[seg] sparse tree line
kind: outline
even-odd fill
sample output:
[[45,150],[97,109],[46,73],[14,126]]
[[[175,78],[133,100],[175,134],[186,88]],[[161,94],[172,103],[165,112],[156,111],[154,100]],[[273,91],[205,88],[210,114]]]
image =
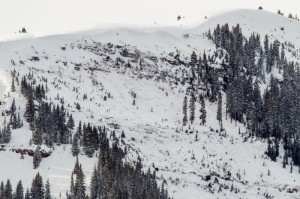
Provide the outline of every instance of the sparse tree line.
[[[295,19],[299,21],[299,19],[296,13],[293,17],[293,14],[289,13],[288,16],[288,18],[293,19]],[[277,14],[285,16],[284,15],[284,14],[280,9],[279,11],[278,9]],[[259,6],[258,8],[259,10],[263,10],[262,6]]]
[[[282,140],[285,153],[284,156],[283,167],[288,163],[288,158],[291,158],[289,164],[300,166],[300,123],[298,119],[300,116],[300,72],[298,63],[288,61],[285,55],[285,45],[276,40],[270,43],[268,35],[265,35],[263,45],[261,45],[261,36],[254,33],[248,38],[243,35],[239,25],[229,28],[228,23],[222,26],[218,25],[212,32],[210,30],[206,33],[207,37],[213,41],[217,48],[216,52],[212,55],[206,55],[205,52],[198,57],[194,51],[192,54],[190,64],[191,77],[190,86],[187,91],[189,95],[185,96],[183,104],[183,125],[194,122],[194,99],[201,104],[200,109],[201,113],[206,112],[202,110],[205,105],[200,98],[204,97],[211,102],[218,102],[217,119],[222,129],[222,92],[226,93],[226,113],[225,117],[245,124],[250,137],[254,136],[268,140],[268,145],[266,153],[274,162],[279,154],[279,144]],[[210,66],[215,63],[216,59],[222,60],[221,67],[217,68]],[[275,71],[283,76],[281,80],[271,74]],[[263,92],[260,85],[264,83],[268,83],[267,87]],[[200,125],[203,125],[204,114],[200,115]],[[189,112],[190,117],[186,116]],[[194,97],[197,95],[201,97]]]
[[37,173],[32,182],[31,188],[24,189],[21,179],[18,183],[14,191],[13,192],[13,188],[9,179],[8,179],[6,183],[1,182],[0,189],[0,198],[3,199],[54,199],[51,195],[51,189],[50,184],[48,179],[44,185],[42,177],[39,173]]
[[[106,127],[96,127],[89,124],[82,124],[81,120],[73,134],[74,122],[72,115],[65,110],[63,104],[59,106],[44,101],[46,93],[43,85],[34,86],[31,81],[26,79],[32,79],[33,75],[31,74],[23,77],[21,83],[21,91],[27,99],[26,110],[24,116],[29,123],[33,132],[32,137],[32,143],[38,145],[33,157],[33,165],[36,169],[42,160],[39,146],[43,144],[52,147],[54,143],[63,144],[72,144],[71,152],[73,156],[78,157],[79,154],[84,154],[90,157],[98,153],[99,160],[94,170],[90,187],[90,193],[87,193],[87,186],[85,183],[85,176],[82,168],[77,159],[74,170],[72,173],[70,189],[66,194],[68,199],[94,199],[109,198],[113,199],[118,198],[137,198],[166,199],[170,198],[163,182],[162,186],[157,185],[157,178],[155,172],[150,172],[150,168],[146,174],[142,169],[142,165],[140,157],[133,166],[128,163],[124,162],[124,158],[127,153],[127,146],[123,150],[119,145],[120,140],[126,136],[123,131],[121,138],[118,139],[114,131],[110,132],[109,140]],[[110,145],[110,139],[113,140]],[[34,196],[29,199],[35,199]]]

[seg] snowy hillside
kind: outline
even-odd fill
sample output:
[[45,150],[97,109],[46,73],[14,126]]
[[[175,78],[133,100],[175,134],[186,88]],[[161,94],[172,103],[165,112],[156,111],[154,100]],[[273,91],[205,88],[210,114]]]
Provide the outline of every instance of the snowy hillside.
[[[174,198],[204,199],[211,198],[274,198],[283,199],[300,198],[300,179],[299,168],[295,166],[291,174],[289,166],[283,170],[282,165],[284,150],[281,144],[279,158],[274,162],[264,153],[267,149],[267,139],[249,138],[245,125],[226,117],[226,94],[222,91],[223,101],[222,111],[224,131],[221,132],[217,118],[217,103],[212,103],[205,99],[207,116],[206,125],[200,125],[200,103],[196,102],[195,123],[183,126],[182,121],[183,116],[182,109],[184,96],[189,92],[187,80],[191,75],[187,66],[193,51],[199,54],[205,53],[211,56],[218,50],[215,44],[204,35],[209,29],[213,30],[219,24],[229,23],[230,28],[239,23],[245,35],[249,37],[253,31],[262,35],[261,44],[266,33],[270,36],[270,41],[290,42],[295,45],[286,49],[286,57],[291,61],[300,61],[300,22],[280,15],[258,10],[237,10],[210,19],[193,29],[172,28],[150,29],[117,29],[93,31],[75,34],[56,35],[38,38],[25,38],[13,41],[4,41],[0,43],[0,101],[4,101],[0,107],[0,112],[8,110],[14,98],[18,110],[23,117],[26,106],[26,98],[21,94],[20,85],[16,85],[16,92],[11,92],[11,71],[16,70],[20,77],[32,72],[35,84],[47,82],[48,90],[45,101],[59,104],[63,101],[66,110],[73,115],[77,127],[79,121],[97,126],[104,126],[114,131],[119,139],[124,130],[125,136],[121,144],[122,148],[128,147],[127,161],[133,165],[139,155],[142,160],[143,170],[155,170],[160,183],[165,182],[170,196]],[[38,169],[33,169],[32,157],[25,155],[24,159],[20,159],[20,154],[14,152],[15,149],[35,150],[36,146],[30,143],[32,132],[24,118],[24,127],[12,130],[12,137],[10,143],[4,145],[5,150],[0,151],[0,180],[6,181],[9,177],[14,188],[21,178],[25,188],[30,186],[33,178],[37,172],[50,181],[53,195],[57,198],[66,198],[65,194],[70,188],[70,180],[76,158],[72,156],[71,144],[55,144],[52,149],[43,144],[41,148],[52,155],[43,159]],[[91,158],[87,157],[81,148],[79,159],[82,164],[88,190],[92,171],[97,163],[98,152]],[[216,58],[212,66],[219,69],[223,58]],[[9,117],[0,116],[0,125],[8,121]],[[274,70],[273,75],[282,77]],[[80,110],[75,106],[80,103]],[[180,59],[175,58],[178,53]]]
[[[228,23],[230,27],[235,25],[239,23],[243,31],[250,36],[250,34],[254,32],[258,33],[262,35],[268,35],[279,40],[280,42],[289,41],[298,44],[300,39],[299,34],[299,21],[274,13],[261,10],[261,11],[257,10],[243,9],[241,10],[236,10],[220,15],[211,18],[206,22],[195,28],[194,31],[199,32],[197,31],[203,32],[208,31],[206,30],[215,28],[215,24],[223,24]],[[283,28],[283,30],[280,29]]]

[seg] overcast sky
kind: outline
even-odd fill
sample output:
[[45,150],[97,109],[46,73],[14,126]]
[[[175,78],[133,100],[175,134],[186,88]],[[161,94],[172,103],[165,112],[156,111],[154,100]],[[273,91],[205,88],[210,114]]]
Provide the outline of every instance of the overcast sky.
[[[27,27],[28,31],[34,34],[43,33],[65,32],[83,29],[96,28],[108,26],[126,25],[147,26],[179,26],[179,23],[186,27],[200,23],[206,15],[208,17],[230,10],[243,8],[256,9],[260,6],[269,11],[276,12],[279,8],[286,15],[289,13],[300,15],[300,0],[208,0],[204,1],[200,0],[0,0],[0,34],[11,34],[18,31],[23,26]],[[186,18],[180,22],[175,19],[179,15],[183,16]]]

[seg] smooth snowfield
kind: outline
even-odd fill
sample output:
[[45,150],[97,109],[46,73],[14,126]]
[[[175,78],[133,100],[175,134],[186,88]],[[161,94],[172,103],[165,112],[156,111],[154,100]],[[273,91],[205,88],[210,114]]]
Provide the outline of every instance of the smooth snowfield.
[[[93,46],[95,41],[105,45],[110,42],[115,45],[125,45],[133,51],[137,49],[146,55],[154,55],[158,57],[168,57],[169,53],[179,50],[183,60],[189,60],[192,51],[209,54],[214,52],[215,46],[202,34],[209,29],[226,22],[232,25],[241,24],[243,32],[250,34],[254,31],[261,34],[272,33],[272,39],[277,39],[282,42],[289,41],[295,44],[296,57],[290,53],[290,59],[299,60],[300,32],[300,23],[269,12],[254,10],[241,10],[227,13],[212,19],[194,29],[166,29],[159,31],[120,29],[112,29],[108,31],[95,31],[79,34],[50,36],[33,39],[29,38],[16,41],[0,42],[0,65],[1,69],[0,84],[2,100],[6,100],[6,105],[0,105],[0,111],[8,109],[14,97],[18,108],[23,114],[25,109],[25,99],[20,93],[19,88],[7,98],[11,81],[10,71],[14,69],[22,76],[32,71],[36,80],[40,82],[42,77],[48,78],[49,91],[46,98],[58,103],[57,96],[64,99],[66,109],[72,113],[77,125],[79,120],[96,125],[105,125],[112,129],[116,123],[120,128],[115,131],[119,138],[123,129],[125,133],[125,142],[129,147],[129,153],[125,161],[133,162],[139,153],[145,170],[157,168],[157,175],[161,182],[166,181],[169,194],[175,198],[205,199],[210,198],[265,198],[266,194],[282,199],[300,198],[299,193],[287,193],[288,188],[296,188],[300,190],[300,175],[296,166],[290,174],[290,168],[283,169],[280,158],[274,163],[263,153],[267,148],[266,141],[246,139],[246,131],[243,125],[226,119],[225,110],[226,105],[223,104],[223,124],[227,134],[219,132],[219,125],[216,119],[217,106],[206,101],[207,121],[206,126],[200,126],[199,115],[200,104],[196,102],[196,121],[182,129],[182,107],[187,85],[174,86],[169,80],[156,80],[144,77],[152,71],[165,72],[170,75],[176,75],[176,70],[181,72],[185,70],[183,66],[174,67],[159,60],[156,65],[149,61],[149,65],[138,73],[134,70],[121,68],[112,68],[111,62],[102,60],[108,55],[112,61],[121,56],[118,50],[115,54],[96,54],[85,47]],[[6,146],[7,151],[0,151],[0,181],[10,178],[14,187],[21,178],[24,185],[28,188],[36,173],[40,172],[44,180],[48,179],[52,185],[52,193],[57,198],[65,198],[65,194],[69,187],[71,173],[76,159],[71,155],[70,145],[55,145],[54,150],[43,146],[44,150],[53,151],[50,157],[43,159],[38,169],[33,169],[32,157],[27,156],[20,160],[20,155],[9,150],[16,148],[36,149],[28,144],[32,134],[25,122],[24,128],[13,131],[11,143]],[[92,159],[80,154],[79,156],[86,178],[86,185],[89,186],[91,173],[97,161],[96,153]],[[92,72],[89,67],[96,67],[95,61],[99,62],[98,69]],[[35,62],[28,59],[35,55],[41,59]],[[81,106],[80,112],[75,107],[74,102],[79,102]],[[137,94],[134,106],[131,90]],[[81,64],[80,71],[74,69],[75,64]],[[231,180],[225,180],[229,171],[232,175]],[[219,184],[229,186],[219,191]],[[104,101],[103,99],[109,92],[111,97]],[[213,179],[205,180],[207,175],[211,175]],[[285,27],[284,34],[280,29],[281,25]],[[83,100],[84,93],[88,96],[88,100]],[[78,88],[78,93],[73,92],[73,87]],[[230,191],[231,186],[240,191]],[[4,121],[4,117],[0,117],[0,125]],[[189,32],[190,38],[182,37]],[[208,187],[209,183],[213,184],[211,190]],[[224,103],[226,95],[222,93]],[[17,65],[12,65],[12,58]],[[217,176],[219,183],[214,183]],[[25,61],[24,66],[19,60]],[[67,62],[66,67],[62,62]],[[66,47],[65,51],[60,47]]]

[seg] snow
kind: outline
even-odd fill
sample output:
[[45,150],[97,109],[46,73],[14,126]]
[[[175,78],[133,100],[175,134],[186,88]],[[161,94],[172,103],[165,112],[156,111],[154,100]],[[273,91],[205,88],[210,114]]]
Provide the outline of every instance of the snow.
[[[224,14],[213,17],[207,22],[202,24],[198,27],[195,28],[195,31],[205,32],[209,29],[213,30],[216,24],[224,25],[225,23],[229,23],[229,27],[236,26],[236,24],[239,24],[243,32],[248,36],[254,32],[258,33],[262,35],[261,40],[263,43],[264,35],[269,35],[272,39],[276,39],[282,42],[289,41],[299,45],[300,41],[300,27],[299,29],[300,22],[294,19],[291,19],[281,15],[270,12],[246,9],[236,10],[228,12]],[[283,26],[284,30],[280,30]]]
[[[295,0],[291,0],[287,3],[284,3],[280,0],[268,0],[264,1],[258,0],[229,0],[225,1],[217,0],[204,1],[192,0],[181,1],[177,0],[166,0],[162,1],[158,0],[147,1],[133,0],[122,1],[116,0],[107,1],[101,0],[89,0],[89,2],[82,0],[45,0],[41,1],[37,0],[30,0],[24,1],[20,0],[0,1],[0,4],[0,35],[5,35],[6,38],[19,31],[22,27],[26,27],[31,34],[38,35],[46,35],[91,29],[107,27],[132,26],[163,27],[163,26],[184,27],[189,27],[205,21],[205,15],[209,18],[226,11],[243,8],[252,9],[256,9],[260,6],[269,11],[275,12],[279,9],[287,16],[288,13],[299,14],[299,1]],[[179,22],[176,20],[178,15],[185,17]]]
[[[120,55],[118,50],[114,55],[100,50],[101,56],[85,47],[97,45],[93,42],[101,42],[102,47],[109,42],[115,45],[125,45],[131,51],[139,50],[143,56],[169,57],[169,53],[179,50],[182,60],[189,59],[192,51],[211,53],[215,52],[215,46],[202,34],[209,29],[226,22],[232,25],[240,23],[244,32],[249,35],[254,31],[263,34],[268,34],[282,42],[287,40],[296,44],[296,49],[300,47],[299,35],[300,31],[299,22],[285,18],[276,14],[255,10],[237,10],[210,19],[196,28],[189,29],[173,28],[152,29],[148,28],[112,28],[71,34],[55,35],[37,38],[29,36],[13,41],[4,41],[0,43],[0,81],[0,101],[5,100],[6,104],[0,106],[0,111],[8,109],[14,97],[21,113],[25,111],[25,99],[20,94],[19,88],[7,98],[11,83],[10,70],[16,69],[21,76],[32,71],[38,83],[42,77],[48,78],[49,91],[46,97],[60,103],[54,99],[58,95],[64,98],[66,109],[73,114],[75,121],[89,122],[95,125],[105,125],[112,128],[110,124],[117,124],[121,127],[115,131],[119,138],[123,129],[125,133],[125,142],[129,147],[129,153],[125,160],[132,163],[139,153],[145,169],[156,167],[160,182],[166,180],[168,190],[172,197],[197,199],[216,198],[265,198],[264,192],[281,199],[300,198],[299,193],[287,194],[287,188],[296,188],[300,190],[300,176],[296,167],[291,174],[289,168],[283,169],[281,165],[282,159],[272,162],[264,153],[267,147],[266,141],[246,139],[246,131],[243,125],[225,119],[225,104],[223,104],[223,117],[226,134],[218,132],[220,126],[216,120],[217,106],[206,101],[207,119],[207,126],[199,126],[199,119],[182,129],[182,105],[187,85],[174,86],[169,79],[157,81],[150,78],[139,78],[139,74],[149,74],[154,71],[163,72],[181,78],[184,66],[173,66],[159,60],[156,64],[148,59],[149,66],[139,72],[129,69],[113,68],[111,63],[102,59],[108,54],[113,61]],[[33,177],[39,171],[44,180],[49,179],[52,186],[52,192],[55,197],[65,198],[65,192],[69,189],[70,176],[76,160],[71,154],[70,145],[55,146],[53,150],[43,146],[45,150],[53,152],[50,157],[43,159],[39,168],[33,170],[32,157],[26,156],[22,161],[19,154],[9,150],[16,148],[36,149],[29,145],[31,134],[28,123],[24,122],[24,128],[13,131],[11,143],[6,146],[7,151],[0,151],[0,180],[10,178],[14,187],[21,178],[26,187],[30,186]],[[87,185],[89,185],[91,173],[97,161],[97,157],[89,158],[80,154],[79,159],[83,166]],[[215,178],[205,181],[205,177],[214,172],[219,175],[219,183],[230,188],[218,193],[219,186],[215,183],[212,188],[214,195],[209,191],[208,184],[214,182]],[[241,190],[237,194],[229,191],[232,184]],[[136,105],[132,105],[133,99],[129,92],[136,92]],[[196,118],[199,118],[200,103],[196,103]],[[37,62],[30,61],[31,56],[38,56],[41,60]],[[229,170],[232,176],[231,180],[224,180]],[[79,102],[82,110],[77,110],[73,104]],[[74,70],[75,64],[81,64],[80,71]],[[300,58],[289,53],[289,58],[296,60]],[[99,71],[84,70],[96,66]],[[87,92],[88,100],[83,100],[82,96]],[[112,97],[102,100],[109,92]],[[190,33],[189,39],[182,36],[186,33]],[[285,31],[278,30],[281,26],[285,26]],[[73,92],[73,87],[78,88],[78,93]],[[15,67],[11,63],[11,58],[16,62]],[[92,80],[97,81],[99,85],[94,85]],[[24,65],[20,64],[20,60],[26,61]],[[241,179],[237,178],[237,173],[241,174]],[[4,119],[0,116],[0,125]],[[62,64],[67,60],[67,67]],[[124,57],[125,63],[130,59]],[[225,93],[222,100],[225,102]],[[98,66],[94,61],[99,62]],[[65,50],[60,49],[64,46]]]

